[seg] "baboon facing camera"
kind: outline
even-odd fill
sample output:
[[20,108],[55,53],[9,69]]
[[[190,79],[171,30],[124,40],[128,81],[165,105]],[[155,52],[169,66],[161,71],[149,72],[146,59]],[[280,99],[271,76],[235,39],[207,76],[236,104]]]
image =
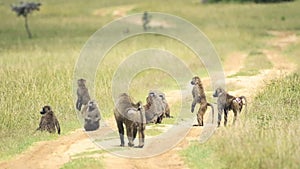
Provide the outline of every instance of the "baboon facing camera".
[[165,107],[162,99],[159,95],[159,93],[154,91],[150,91],[146,99],[147,104],[145,106],[146,122],[149,123],[161,123],[165,113]]
[[[222,88],[218,88],[215,90],[215,94],[214,92],[213,97],[218,97],[217,103],[218,107],[218,126],[219,128],[223,112],[224,110],[224,126],[228,125],[227,124],[227,121],[228,111],[233,110],[234,115],[233,122],[234,125],[237,118],[237,114],[239,114],[242,110],[244,104],[247,113],[247,101],[245,96],[236,97],[229,94]],[[244,103],[243,101],[244,99]]]
[[197,76],[196,76],[192,78],[191,84],[194,85],[193,90],[192,88],[193,101],[191,106],[191,110],[192,114],[197,103],[201,104],[199,109],[197,115],[198,126],[202,126],[204,125],[203,121],[203,117],[207,109],[207,106],[210,106],[212,110],[211,112],[212,114],[212,124],[214,120],[214,109],[212,104],[207,102],[202,83],[199,77]]
[[100,125],[101,116],[97,104],[94,100],[90,100],[87,105],[87,107],[83,113],[84,119],[84,129],[87,131],[93,131],[98,129]]
[[41,109],[43,110],[39,113],[42,115],[39,125],[39,126],[36,130],[44,131],[48,131],[50,133],[55,133],[57,127],[57,131],[59,135],[61,131],[60,129],[60,125],[53,111],[52,111],[50,106],[45,106]]
[[77,92],[77,96],[76,109],[80,111],[82,106],[83,105],[87,105],[88,103],[91,99],[87,88],[85,84],[86,84],[86,80],[84,79],[80,79],[77,81],[78,87]]
[[129,142],[128,143],[129,148],[134,146],[133,142],[136,137],[138,131],[139,135],[139,144],[137,147],[141,148],[144,146],[145,134],[144,132],[146,123],[145,112],[141,101],[135,104],[129,95],[125,93],[122,93],[118,98],[115,105],[114,114],[118,129],[121,143],[120,146],[124,146],[124,128],[123,124],[125,124],[127,137]]

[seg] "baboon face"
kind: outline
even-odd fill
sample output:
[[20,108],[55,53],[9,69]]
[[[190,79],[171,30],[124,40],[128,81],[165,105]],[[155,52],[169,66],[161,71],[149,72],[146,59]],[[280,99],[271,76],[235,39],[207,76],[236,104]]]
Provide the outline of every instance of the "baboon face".
[[78,86],[85,86],[86,80],[84,79],[78,79],[77,84],[78,82]]
[[49,113],[47,112],[51,111],[51,107],[49,106],[45,106],[41,109],[43,110],[39,113],[43,115],[44,114]]
[[196,76],[192,78],[191,84],[194,85],[201,83],[200,82],[200,78],[197,76]]
[[215,94],[214,92],[213,97],[217,97],[224,92],[226,91],[222,88],[218,88],[215,90]]

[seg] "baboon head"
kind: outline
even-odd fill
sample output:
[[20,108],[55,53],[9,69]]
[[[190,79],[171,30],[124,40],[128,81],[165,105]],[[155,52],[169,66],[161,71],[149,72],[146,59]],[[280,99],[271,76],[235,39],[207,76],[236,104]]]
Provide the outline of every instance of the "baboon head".
[[78,86],[85,86],[86,80],[81,78],[82,79],[78,79],[77,84],[78,82]]
[[226,91],[224,89],[219,87],[219,88],[216,89],[214,95],[213,93],[213,97],[218,97],[223,93]]
[[154,100],[157,96],[155,92],[151,91],[150,91],[147,98],[146,99],[147,105],[150,106],[153,104],[153,98]]
[[197,76],[196,76],[192,78],[191,84],[194,85],[200,84],[201,82],[200,78]]
[[167,99],[165,99],[165,94],[163,93],[159,93],[159,96],[163,101]]
[[43,107],[41,112],[40,113],[41,115],[42,113],[42,115],[47,113],[51,111],[51,107],[47,105],[48,106],[45,106]]
[[97,108],[97,104],[95,100],[90,100],[87,105],[88,105],[88,110],[91,111]]

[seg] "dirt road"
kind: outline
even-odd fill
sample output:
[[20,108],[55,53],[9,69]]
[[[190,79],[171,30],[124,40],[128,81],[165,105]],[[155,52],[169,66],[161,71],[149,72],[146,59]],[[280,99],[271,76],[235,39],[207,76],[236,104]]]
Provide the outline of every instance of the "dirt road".
[[[21,154],[10,160],[0,163],[0,168],[4,169],[29,168],[39,168],[48,169],[59,168],[64,164],[75,158],[79,157],[74,155],[86,152],[91,152],[99,149],[83,131],[81,128],[71,133],[56,140],[35,143],[31,148]],[[293,72],[296,68],[296,65],[288,61],[282,57],[283,50],[289,45],[298,41],[298,39],[295,34],[288,32],[280,32],[270,31],[269,33],[274,36],[267,44],[273,50],[268,50],[266,49],[262,51],[273,64],[273,68],[268,70],[262,70],[258,75],[249,77],[245,76],[239,76],[225,79],[227,84],[231,84],[233,83],[239,86],[239,90],[231,91],[230,92],[237,95],[243,94],[251,98],[251,94],[253,94],[263,86],[265,82],[276,77]],[[175,169],[183,169],[188,167],[180,156],[178,152],[183,149],[189,146],[191,140],[198,140],[203,128],[199,127],[192,127],[184,139],[173,148],[166,152],[152,157],[140,159],[126,158],[120,157],[107,152],[103,153],[98,153],[85,156],[101,156],[106,168],[115,168],[115,166],[122,166],[123,169],[148,169],[152,168]],[[224,66],[226,76],[231,75],[237,72],[243,67],[243,63],[247,55],[242,53],[232,53],[236,61],[232,61],[230,56]],[[179,93],[175,91],[167,94],[170,98],[171,104],[176,101],[176,98],[179,98]],[[149,150],[155,149],[156,146],[145,146],[144,149]],[[114,125],[113,119],[107,121],[109,126]],[[102,132],[110,132],[109,128]],[[208,85],[206,82],[204,87]],[[232,66],[233,63],[236,66]]]

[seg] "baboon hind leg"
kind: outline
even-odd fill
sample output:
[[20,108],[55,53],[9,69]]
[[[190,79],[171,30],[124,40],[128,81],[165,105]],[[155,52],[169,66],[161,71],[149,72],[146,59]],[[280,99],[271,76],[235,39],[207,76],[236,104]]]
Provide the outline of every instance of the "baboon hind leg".
[[145,128],[143,125],[140,125],[139,130],[139,146],[137,147],[142,148],[143,148],[144,144],[145,136],[144,132]]
[[136,137],[137,133],[137,131],[138,131],[136,126],[135,128],[134,126],[133,131],[133,142]]
[[228,110],[224,109],[224,126],[228,125],[227,124],[228,112]]
[[133,130],[134,126],[133,128],[132,124],[127,124],[126,126],[126,130],[128,141],[129,141],[128,144],[129,147],[133,147],[134,146],[133,139]]
[[204,125],[203,120],[204,115],[207,109],[207,106],[205,105],[206,106],[202,105],[201,106],[199,109],[197,116],[198,124],[199,126],[203,126]]

